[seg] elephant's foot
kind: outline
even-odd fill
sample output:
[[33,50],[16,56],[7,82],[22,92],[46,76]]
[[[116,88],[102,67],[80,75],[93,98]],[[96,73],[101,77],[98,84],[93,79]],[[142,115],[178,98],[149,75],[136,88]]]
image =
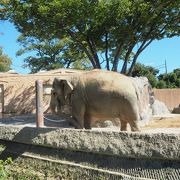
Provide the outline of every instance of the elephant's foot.
[[85,129],[91,129],[90,121],[86,121],[84,124]]
[[92,129],[89,125],[88,127],[85,127],[85,129],[91,130]]
[[121,131],[127,131],[127,122],[125,121],[121,121]]
[[71,118],[71,119],[68,120],[68,122],[69,124],[74,126],[76,130],[77,129],[83,129],[82,125],[81,127],[80,125],[77,121]]
[[140,132],[140,129],[137,123],[138,122],[132,122],[130,123],[131,129],[131,131],[134,132]]
[[134,127],[130,129],[132,130],[130,131],[135,132],[141,132],[139,128],[138,127]]

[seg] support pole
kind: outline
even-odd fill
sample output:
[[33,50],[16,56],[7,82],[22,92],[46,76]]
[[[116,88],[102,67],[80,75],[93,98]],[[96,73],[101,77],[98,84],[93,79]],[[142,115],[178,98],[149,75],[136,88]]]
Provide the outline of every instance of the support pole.
[[165,59],[165,71],[167,75],[167,64]]
[[2,103],[1,108],[1,113],[4,113],[4,85],[2,84],[0,85],[0,89],[1,93],[0,91],[1,95],[0,99],[1,97],[1,105]]
[[35,84],[36,84],[36,127],[43,127],[44,125],[43,110],[43,81],[41,80],[37,80]]

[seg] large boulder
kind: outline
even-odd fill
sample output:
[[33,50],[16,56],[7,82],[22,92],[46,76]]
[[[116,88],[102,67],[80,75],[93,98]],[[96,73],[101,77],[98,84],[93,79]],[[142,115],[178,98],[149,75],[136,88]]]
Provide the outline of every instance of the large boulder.
[[150,84],[147,78],[145,77],[134,77],[136,78],[132,78],[136,85],[138,89],[140,97],[140,105],[139,103],[140,110],[140,114],[141,118],[140,125],[144,125],[148,124],[149,121],[152,117],[152,111],[151,106],[154,102],[154,98],[151,85]]
[[179,107],[175,107],[172,112],[172,113],[176,114],[180,114],[180,105],[179,103]]
[[152,111],[153,115],[157,115],[168,114],[170,113],[166,105],[162,102],[158,100],[155,100],[153,104],[152,105]]

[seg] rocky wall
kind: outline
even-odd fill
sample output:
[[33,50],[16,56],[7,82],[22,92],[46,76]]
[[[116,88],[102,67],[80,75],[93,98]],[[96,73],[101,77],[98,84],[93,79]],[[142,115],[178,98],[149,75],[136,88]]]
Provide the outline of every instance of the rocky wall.
[[24,128],[12,126],[0,126],[0,139],[6,140],[28,144],[40,145],[50,147],[65,149],[76,151],[82,151],[96,153],[101,154],[114,155],[126,157],[143,158],[167,159],[176,160],[180,160],[180,134],[167,134],[161,133],[151,134],[139,133],[117,132],[85,130],[66,129],[56,128],[40,128],[24,127]]
[[42,172],[48,169],[50,174],[56,175],[56,178],[62,176],[66,179],[77,179],[81,178],[88,179],[97,179],[98,177],[101,179],[147,179],[163,179],[178,180],[180,172],[180,134],[167,134],[159,133],[153,134],[118,132],[114,132],[66,129],[48,128],[23,128],[12,126],[0,127],[0,143],[6,144],[6,149],[1,154],[14,157],[19,164],[19,166],[30,167]]

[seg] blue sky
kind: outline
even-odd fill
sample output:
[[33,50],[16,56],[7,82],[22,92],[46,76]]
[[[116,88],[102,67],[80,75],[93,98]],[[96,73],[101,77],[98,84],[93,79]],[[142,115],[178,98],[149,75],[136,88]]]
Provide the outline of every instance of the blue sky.
[[[175,38],[168,39],[164,39],[159,41],[155,41],[150,44],[141,54],[138,59],[138,62],[142,63],[146,65],[150,65],[154,67],[156,67],[160,66],[164,64],[166,59],[167,67],[167,71],[170,72],[177,68],[180,68],[180,38],[178,37],[173,37]],[[29,69],[26,69],[22,67],[23,63],[23,59],[27,56],[24,56],[16,57],[16,51],[20,49],[21,48],[19,45],[16,41],[17,37],[20,35],[11,23],[3,21],[0,21],[0,32],[4,34],[0,36],[0,46],[3,47],[3,52],[9,56],[12,60],[12,64],[11,68],[15,70],[19,73],[25,74],[30,72]],[[159,73],[163,73],[165,72],[165,68],[161,68]]]

